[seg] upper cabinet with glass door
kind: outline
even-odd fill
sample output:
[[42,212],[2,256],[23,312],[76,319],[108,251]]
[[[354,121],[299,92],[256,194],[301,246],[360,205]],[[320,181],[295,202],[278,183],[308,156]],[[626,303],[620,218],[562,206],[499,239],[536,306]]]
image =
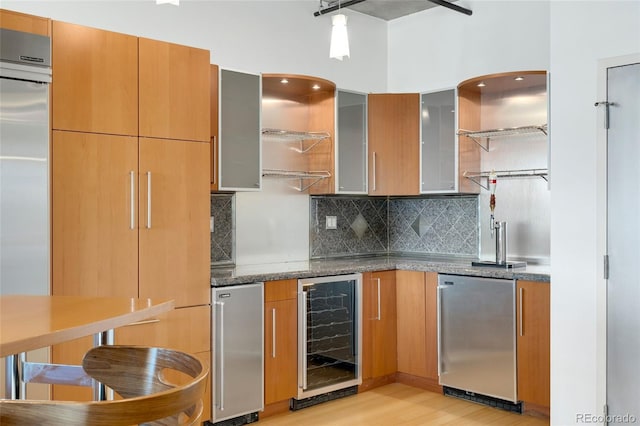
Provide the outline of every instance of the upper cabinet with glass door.
[[219,190],[245,191],[261,189],[261,113],[262,91],[261,75],[220,69],[219,74],[219,157]]
[[367,94],[337,90],[337,133],[336,144],[337,154],[336,158],[337,166],[336,193],[367,194]]
[[420,189],[421,193],[449,193],[457,191],[457,173],[458,153],[456,137],[456,110],[455,106],[456,98],[455,89],[421,94],[421,184]]

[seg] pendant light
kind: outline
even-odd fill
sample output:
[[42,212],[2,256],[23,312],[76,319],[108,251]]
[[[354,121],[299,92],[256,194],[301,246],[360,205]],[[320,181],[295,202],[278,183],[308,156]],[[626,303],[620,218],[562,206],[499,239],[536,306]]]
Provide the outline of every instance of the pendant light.
[[163,4],[172,4],[176,6],[179,6],[179,0],[156,0],[156,4],[158,5]]
[[330,48],[330,58],[334,58],[342,61],[344,56],[350,57],[349,45],[347,29],[347,17],[343,14],[339,13],[336,15],[332,16],[332,28]]

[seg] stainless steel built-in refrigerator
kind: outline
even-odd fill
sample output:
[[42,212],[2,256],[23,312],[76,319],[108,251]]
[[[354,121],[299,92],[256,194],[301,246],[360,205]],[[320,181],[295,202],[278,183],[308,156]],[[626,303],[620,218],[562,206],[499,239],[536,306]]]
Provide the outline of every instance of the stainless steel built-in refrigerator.
[[263,292],[263,283],[212,288],[212,320],[213,368],[211,369],[213,418],[214,423],[256,413],[264,408],[263,373],[264,369]]
[[479,394],[517,403],[515,292],[515,280],[495,279],[465,276],[438,275],[438,325],[439,383],[444,386],[474,394]]
[[50,42],[49,37],[1,29],[0,36],[0,294],[49,294],[49,254],[50,250],[49,211],[49,85],[51,81]]

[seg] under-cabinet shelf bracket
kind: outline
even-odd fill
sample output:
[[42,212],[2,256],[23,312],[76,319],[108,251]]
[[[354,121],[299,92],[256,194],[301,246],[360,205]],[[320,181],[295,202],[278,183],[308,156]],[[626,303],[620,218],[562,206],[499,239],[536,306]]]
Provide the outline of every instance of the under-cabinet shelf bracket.
[[489,172],[490,171],[472,172],[464,171],[463,176],[480,186],[486,190],[489,190],[489,177],[491,173],[494,173],[498,179],[513,178],[520,178],[539,177],[548,182],[548,169],[519,169],[517,170],[505,170]]
[[331,177],[331,173],[327,171],[311,171],[307,172],[303,171],[295,171],[276,169],[263,169],[262,176],[264,177],[271,178],[286,179],[299,180],[299,186],[295,188],[302,193],[317,183],[323,180]]

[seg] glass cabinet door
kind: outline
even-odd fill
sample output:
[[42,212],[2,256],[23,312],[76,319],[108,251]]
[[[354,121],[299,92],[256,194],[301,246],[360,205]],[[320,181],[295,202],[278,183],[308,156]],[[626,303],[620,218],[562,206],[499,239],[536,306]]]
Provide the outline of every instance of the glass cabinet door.
[[366,94],[337,90],[337,97],[337,184],[336,193],[367,193],[367,171],[366,167],[367,151],[367,98]]
[[429,93],[422,93],[421,99],[421,193],[427,193],[452,192],[456,191],[456,162],[457,156],[455,127],[455,89]]
[[219,87],[220,96],[219,103],[220,142],[219,144],[220,190],[259,190],[261,186],[261,92],[261,75],[244,73],[221,69]]

